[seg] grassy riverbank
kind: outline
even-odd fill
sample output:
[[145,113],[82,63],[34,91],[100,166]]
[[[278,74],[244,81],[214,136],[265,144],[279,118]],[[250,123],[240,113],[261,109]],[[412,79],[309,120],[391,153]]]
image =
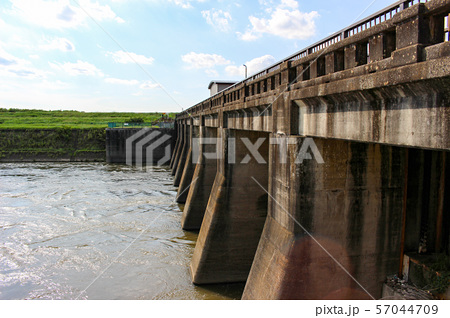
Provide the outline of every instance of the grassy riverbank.
[[118,113],[114,112],[108,113],[93,112],[28,110],[0,108],[0,162],[47,161],[104,161],[106,156],[106,134],[105,130],[110,122],[119,123],[151,123],[161,119],[162,115],[174,118],[176,114],[149,113]]
[[[94,112],[64,111],[25,110],[19,109],[10,109],[0,108],[0,129],[27,129],[72,128],[80,129],[93,128],[108,128],[108,122],[126,123],[129,122],[144,122],[148,123],[153,122],[161,118],[162,113],[124,113],[112,112],[108,113]],[[169,117],[174,118],[176,114],[167,114]]]
[[104,161],[106,156],[105,151],[105,128],[99,128],[78,129],[68,128],[55,128],[49,129],[29,128],[27,129],[0,129],[0,162],[44,161]]

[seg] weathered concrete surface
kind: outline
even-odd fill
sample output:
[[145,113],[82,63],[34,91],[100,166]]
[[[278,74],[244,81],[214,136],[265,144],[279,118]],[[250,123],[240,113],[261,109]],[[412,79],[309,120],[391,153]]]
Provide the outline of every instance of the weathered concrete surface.
[[[388,81],[392,74],[381,74],[367,75],[363,82],[359,79],[339,81],[327,86],[326,92],[319,94],[320,86],[314,89],[314,93],[310,89],[300,90],[291,96],[299,107],[299,118],[298,133],[301,135],[379,143],[446,150],[450,149],[450,94],[450,79],[442,79],[423,81],[387,87],[383,87],[382,82]],[[327,94],[334,87],[354,87],[359,93],[351,92],[336,94]],[[447,67],[450,73],[450,58],[445,63],[440,66],[443,72]],[[363,90],[364,82],[372,83],[370,88]],[[436,67],[431,62],[421,67]],[[399,77],[403,70],[396,70],[396,76]],[[405,72],[404,77],[412,78],[409,72]],[[297,100],[297,96],[303,97]]]
[[426,249],[428,253],[450,252],[450,212],[450,179],[449,175],[450,167],[449,152],[442,152],[417,149],[409,149],[408,172],[408,183],[407,185],[408,193],[406,205],[405,244],[405,250],[417,252],[419,248],[419,242],[422,249]]
[[175,122],[176,140],[172,154],[172,155],[169,167],[172,170],[175,163],[177,151],[178,151],[179,145],[182,139],[181,134],[181,125],[180,125]]
[[177,165],[176,170],[171,172],[174,174],[174,186],[178,187],[180,184],[184,169],[184,168],[186,164],[188,154],[191,148],[192,134],[192,125],[185,125],[185,137],[183,140],[183,144],[181,148],[180,149],[179,157]]
[[[262,237],[244,293],[243,299],[360,299],[377,298],[381,296],[382,285],[387,274],[395,273],[397,269],[401,239],[402,219],[403,175],[405,168],[406,149],[333,140],[314,139],[326,164],[319,164],[314,160],[306,160],[301,164],[295,164],[292,158],[288,164],[282,163],[278,154],[281,146],[274,144],[271,176],[273,181],[269,212]],[[289,136],[289,153],[289,157],[297,155],[304,138]]]
[[182,217],[181,223],[183,230],[199,230],[201,226],[212,188],[217,171],[217,158],[211,158],[213,154],[217,153],[217,145],[203,142],[207,138],[217,139],[217,129],[201,126],[200,129],[200,135],[198,159],[189,189]]
[[[268,172],[268,140],[262,144],[259,151],[267,163],[257,163],[254,158],[247,164],[241,162],[248,155],[245,146],[240,138],[245,137],[255,144],[259,138],[267,137],[267,134],[254,132],[245,132],[236,130],[220,129],[219,136],[223,141],[226,146],[230,138],[236,138],[236,164],[226,164],[225,159],[219,160],[219,166],[194,252],[191,264],[191,271],[192,279],[195,284],[204,284],[234,282],[245,282],[249,273],[267,214],[267,193],[252,179],[254,178],[267,188]],[[224,145],[224,158],[227,158],[232,151]]]
[[179,134],[177,139],[178,145],[174,153],[174,159],[172,163],[171,172],[173,176],[176,174],[178,167],[180,159],[181,154],[183,149],[185,140],[187,136],[186,129],[187,129],[186,125],[180,123],[176,126],[179,126]]
[[196,165],[196,162],[193,162],[193,153],[195,153],[195,149],[192,148],[198,146],[193,141],[199,138],[199,127],[195,126],[191,126],[191,133],[190,144],[189,149],[186,156],[186,160],[183,171],[180,181],[176,199],[177,203],[185,203],[188,195],[190,186],[193,179],[192,179]]

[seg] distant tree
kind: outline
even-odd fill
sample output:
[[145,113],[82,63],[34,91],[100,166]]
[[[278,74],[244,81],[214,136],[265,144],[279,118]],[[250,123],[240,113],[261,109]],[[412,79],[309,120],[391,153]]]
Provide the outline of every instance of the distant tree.
[[130,123],[142,123],[144,122],[144,118],[142,117],[131,117],[129,120]]

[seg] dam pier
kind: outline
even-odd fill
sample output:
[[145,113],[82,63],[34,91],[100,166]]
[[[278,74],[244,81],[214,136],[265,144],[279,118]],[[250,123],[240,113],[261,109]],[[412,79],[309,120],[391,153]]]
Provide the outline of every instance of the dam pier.
[[200,230],[190,267],[192,280],[196,284],[247,282],[242,299],[378,299],[386,296],[383,291],[386,278],[391,275],[408,276],[412,263],[427,255],[450,254],[450,188],[449,184],[450,118],[450,46],[448,29],[450,2],[442,0],[425,1],[401,1],[303,50],[252,76],[221,91],[177,115],[176,120],[177,137],[170,163],[175,185],[179,187],[177,201],[185,204],[181,226],[186,230]]

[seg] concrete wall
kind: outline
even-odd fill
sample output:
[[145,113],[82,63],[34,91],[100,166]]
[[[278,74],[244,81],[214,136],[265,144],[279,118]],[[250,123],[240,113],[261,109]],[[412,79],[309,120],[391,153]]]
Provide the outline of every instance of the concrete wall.
[[189,185],[179,188],[179,191],[187,192],[186,203],[184,207],[181,223],[183,229],[188,230],[200,230],[203,219],[217,172],[218,159],[211,155],[217,153],[217,145],[215,144],[202,142],[207,138],[217,139],[217,129],[202,126],[200,129],[200,139],[198,142],[198,159],[196,163],[194,172],[190,180],[188,178]]
[[[450,107],[450,80],[433,80],[416,82],[390,87],[383,87],[382,83],[386,82],[388,75],[373,74],[364,77],[364,81],[371,82],[371,89],[335,94],[330,94],[326,96],[315,95],[311,92],[315,96],[305,98],[305,94],[299,92],[292,96],[298,106],[298,134],[317,137],[352,140],[364,142],[373,142],[387,144],[445,150],[450,149]],[[338,84],[352,88],[357,80],[358,86],[362,86],[361,79],[352,79]],[[450,59],[440,69],[448,68],[447,74],[450,71]],[[372,85],[378,81],[380,85]],[[297,96],[304,97],[298,100]],[[426,68],[426,64],[420,67]],[[431,62],[427,66],[432,66]],[[420,71],[416,68],[416,72]]]
[[[384,277],[397,271],[401,244],[403,191],[406,150],[401,148],[322,139],[314,139],[326,163],[320,164],[313,160],[305,160],[301,165],[290,159],[287,163],[280,162],[279,145],[272,145],[272,184],[269,205],[269,214],[244,294],[243,299],[361,299],[380,298]],[[289,137],[288,158],[295,157],[304,141],[302,137]]]
[[142,154],[141,163],[147,163],[147,154],[146,150],[153,146],[157,147],[151,150],[152,159],[148,159],[151,163],[156,164],[169,153],[169,160],[166,164],[168,165],[175,145],[176,137],[176,133],[174,129],[153,129],[129,128],[117,129],[106,129],[106,159],[108,163],[121,163],[123,164],[127,162],[127,140],[132,141],[129,148],[131,151],[131,163],[136,164],[136,153],[141,152]]
[[224,146],[222,159],[218,160],[218,168],[194,252],[191,264],[191,273],[193,282],[197,284],[205,284],[231,282],[245,282],[248,276],[262,231],[267,212],[267,193],[254,180],[258,181],[263,187],[267,188],[268,176],[268,139],[261,147],[261,153],[267,163],[259,163],[254,159],[246,165],[241,162],[248,154],[244,145],[241,140],[242,137],[248,138],[253,144],[260,138],[268,137],[264,133],[248,132],[235,130],[221,129],[217,135],[223,140],[223,144],[228,145],[229,138],[236,138],[235,151],[236,157],[235,163],[228,164],[229,146]]
[[450,170],[450,163],[448,159],[448,152],[442,152],[417,149],[409,149],[407,194],[406,207],[405,240],[404,248],[406,253],[418,253],[419,249],[431,253],[436,253],[445,252],[450,255],[450,213],[450,178],[448,173]]
[[[194,143],[199,139],[200,129],[198,126],[190,126],[190,135],[189,148],[186,154],[185,163],[184,167],[180,167],[180,171],[175,174],[175,179],[174,183],[179,182],[179,189],[177,195],[176,201],[179,203],[185,203],[189,192],[189,189],[191,185],[192,179],[197,163],[195,162],[194,153],[195,152],[194,147],[198,145]],[[178,178],[180,178],[178,182]]]

